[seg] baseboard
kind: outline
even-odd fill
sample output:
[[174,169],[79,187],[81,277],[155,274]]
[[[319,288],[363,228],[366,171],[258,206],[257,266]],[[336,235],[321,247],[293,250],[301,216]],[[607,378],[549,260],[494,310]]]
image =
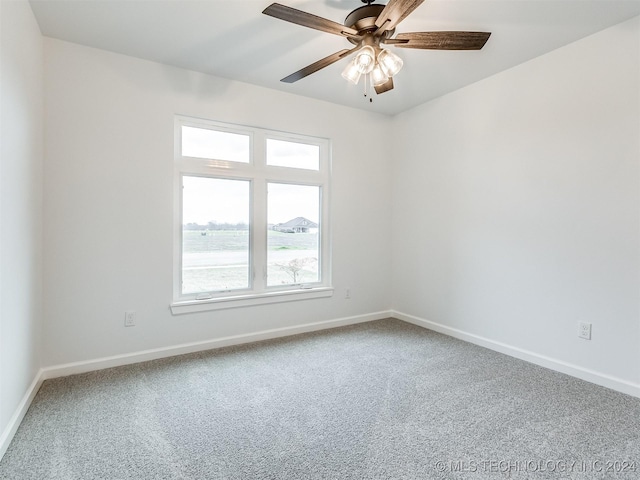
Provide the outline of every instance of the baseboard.
[[40,369],[27,390],[10,420],[0,437],[0,459],[1,461],[31,404],[42,384],[44,380],[42,368]]
[[43,369],[43,379],[49,379],[131,364],[195,352],[283,337],[344,326],[387,318],[391,317],[391,311],[382,311],[373,313],[342,318],[268,330],[195,342],[188,343],[95,359],[52,366]]
[[392,311],[392,316],[400,320],[453,337],[538,365],[562,373],[605,387],[640,398],[640,384],[634,383],[599,372],[588,369],[556,359],[493,340],[411,315],[396,311]]

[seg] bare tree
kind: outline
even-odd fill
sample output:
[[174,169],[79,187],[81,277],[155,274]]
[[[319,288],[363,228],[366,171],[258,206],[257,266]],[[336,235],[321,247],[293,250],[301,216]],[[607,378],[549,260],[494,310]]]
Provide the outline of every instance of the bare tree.
[[291,276],[294,284],[298,283],[298,278],[301,271],[307,266],[317,261],[317,259],[312,257],[308,257],[304,258],[297,258],[293,259],[286,263],[278,263],[274,264],[287,273]]

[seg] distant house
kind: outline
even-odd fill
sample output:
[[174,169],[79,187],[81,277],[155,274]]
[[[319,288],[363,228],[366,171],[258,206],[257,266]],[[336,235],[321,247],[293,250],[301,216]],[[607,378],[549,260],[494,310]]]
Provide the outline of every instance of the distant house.
[[318,228],[318,224],[307,219],[303,217],[297,217],[284,223],[277,224],[273,226],[273,230],[286,233],[309,233],[310,230]]

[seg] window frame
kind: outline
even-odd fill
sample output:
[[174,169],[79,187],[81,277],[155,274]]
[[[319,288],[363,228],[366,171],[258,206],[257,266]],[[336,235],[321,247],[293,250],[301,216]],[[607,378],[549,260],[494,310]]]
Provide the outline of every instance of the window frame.
[[[170,306],[173,314],[187,313],[332,296],[333,292],[331,276],[330,191],[331,164],[329,139],[285,132],[176,115],[174,123],[174,151],[173,280],[173,299]],[[250,181],[249,263],[249,288],[196,294],[182,294],[182,272],[183,226],[182,184],[184,176]],[[318,253],[319,282],[307,284],[267,286],[267,246],[268,222],[267,187],[269,183],[318,186],[320,191],[319,208],[320,206]],[[249,136],[249,163],[233,161],[182,156],[182,126],[210,129]],[[267,165],[266,148],[268,139],[314,145],[319,147],[319,170],[270,165]]]

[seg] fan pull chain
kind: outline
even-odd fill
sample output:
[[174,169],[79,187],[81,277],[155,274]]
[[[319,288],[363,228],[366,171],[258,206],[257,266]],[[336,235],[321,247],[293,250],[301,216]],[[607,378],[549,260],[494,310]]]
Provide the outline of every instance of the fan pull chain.
[[365,74],[364,77],[364,96],[366,100],[367,96],[369,98],[369,102],[372,103],[373,102],[373,98],[370,92],[371,85],[371,81],[367,82],[369,78],[369,74]]

